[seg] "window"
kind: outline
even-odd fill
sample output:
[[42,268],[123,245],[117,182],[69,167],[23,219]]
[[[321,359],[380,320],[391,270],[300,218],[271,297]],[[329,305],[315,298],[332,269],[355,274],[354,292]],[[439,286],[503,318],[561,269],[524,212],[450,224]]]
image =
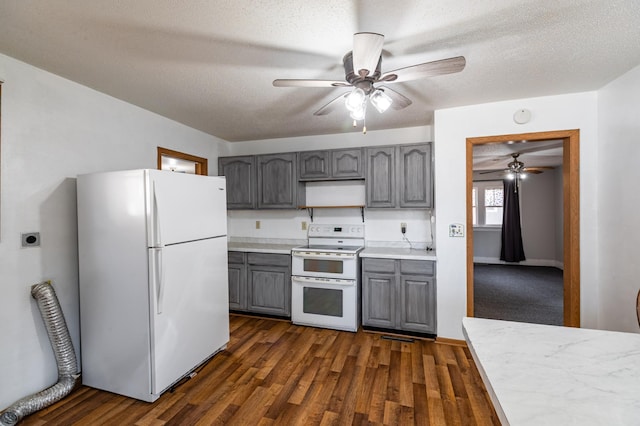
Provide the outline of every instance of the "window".
[[503,207],[503,183],[500,181],[478,181],[473,183],[472,196],[472,221],[474,226],[498,226],[502,225]]

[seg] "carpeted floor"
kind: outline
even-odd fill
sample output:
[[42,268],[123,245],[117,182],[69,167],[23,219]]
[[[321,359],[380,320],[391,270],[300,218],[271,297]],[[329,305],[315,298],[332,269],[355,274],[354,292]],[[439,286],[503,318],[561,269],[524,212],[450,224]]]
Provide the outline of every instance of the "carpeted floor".
[[474,264],[474,311],[475,317],[554,325],[563,325],[563,271],[559,268],[535,266],[501,265]]

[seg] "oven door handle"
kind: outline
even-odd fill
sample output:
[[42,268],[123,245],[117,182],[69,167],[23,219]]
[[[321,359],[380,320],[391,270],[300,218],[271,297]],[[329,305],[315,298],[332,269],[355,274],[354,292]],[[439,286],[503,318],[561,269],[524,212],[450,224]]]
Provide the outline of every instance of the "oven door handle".
[[296,282],[306,283],[318,285],[327,285],[347,287],[351,286],[355,286],[357,282],[356,280],[344,279],[318,278],[320,279],[301,276],[292,276],[291,279]]
[[356,257],[356,255],[352,253],[339,253],[321,254],[317,254],[306,252],[291,252],[292,256],[303,258],[312,259],[323,259],[332,260],[351,259]]

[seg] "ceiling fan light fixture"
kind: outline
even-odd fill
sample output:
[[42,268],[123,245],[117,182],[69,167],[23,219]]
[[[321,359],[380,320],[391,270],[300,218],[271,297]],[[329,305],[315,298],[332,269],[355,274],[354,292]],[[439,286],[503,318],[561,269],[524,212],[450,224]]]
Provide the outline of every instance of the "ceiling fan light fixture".
[[354,120],[359,121],[364,120],[366,113],[366,100],[365,98],[365,102],[361,104],[361,106],[355,109],[350,111],[350,117]]
[[392,105],[393,101],[384,91],[380,89],[376,89],[370,96],[370,102],[376,109],[379,113],[383,113]]
[[363,109],[363,107],[366,103],[366,96],[363,90],[359,88],[355,88],[354,90],[345,97],[345,105],[348,110],[352,112],[359,109]]

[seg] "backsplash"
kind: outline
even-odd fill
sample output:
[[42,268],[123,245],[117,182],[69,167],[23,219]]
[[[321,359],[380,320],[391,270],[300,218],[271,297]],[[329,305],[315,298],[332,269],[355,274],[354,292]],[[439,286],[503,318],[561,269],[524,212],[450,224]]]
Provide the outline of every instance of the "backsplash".
[[[365,239],[368,245],[378,245],[382,244],[403,247],[410,247],[409,243],[403,239],[400,229],[400,224],[404,222],[407,226],[406,238],[410,241],[413,248],[423,248],[432,243],[431,230],[431,214],[430,210],[392,209],[364,209]],[[273,239],[307,239],[307,231],[302,229],[304,223],[307,227],[312,223],[306,210],[230,210],[228,214],[228,229],[230,238]],[[360,209],[355,208],[335,209],[314,209],[314,223],[327,224],[362,224]],[[255,228],[258,221],[259,229]]]

